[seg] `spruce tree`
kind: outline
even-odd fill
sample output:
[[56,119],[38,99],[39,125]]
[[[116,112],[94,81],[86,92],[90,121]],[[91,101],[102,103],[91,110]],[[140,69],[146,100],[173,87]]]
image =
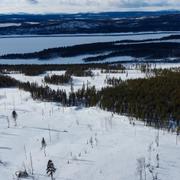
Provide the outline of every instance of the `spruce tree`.
[[53,174],[55,173],[56,169],[54,166],[53,162],[51,161],[53,160],[49,160],[47,166],[46,173],[49,174],[47,175],[51,177],[51,180],[53,180]]

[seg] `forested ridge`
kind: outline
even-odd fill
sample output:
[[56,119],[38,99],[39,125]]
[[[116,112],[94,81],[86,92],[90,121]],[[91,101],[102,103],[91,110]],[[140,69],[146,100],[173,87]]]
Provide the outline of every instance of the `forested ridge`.
[[[62,90],[53,90],[48,87],[40,86],[34,83],[23,83],[19,82],[14,84],[14,81],[6,76],[2,76],[9,81],[12,85],[31,93],[32,98],[43,101],[52,101],[61,103],[65,106],[81,106],[85,107],[98,106],[103,109],[109,111],[134,117],[144,121],[148,124],[157,126],[166,127],[168,119],[171,117],[179,124],[180,118],[180,74],[179,70],[174,71],[166,70],[157,70],[154,77],[144,79],[140,79],[121,81],[121,79],[109,79],[108,81],[113,86],[103,88],[99,91],[94,87],[89,87],[84,84],[82,88],[75,92],[73,90],[68,94]],[[6,86],[1,84],[1,86],[7,87]]]
[[[82,34],[86,33],[90,34],[97,33],[107,33],[138,32],[150,32],[160,31],[158,32],[167,31],[180,31],[180,26],[179,17],[180,19],[179,11],[163,11],[159,12],[107,12],[99,13],[95,14],[93,13],[89,13],[81,14],[83,13],[75,14],[65,14],[31,15],[18,14],[8,15],[0,15],[0,23],[17,23],[21,24],[18,26],[0,27],[0,35],[38,35],[75,34]],[[35,24],[28,22],[36,22]]]
[[147,79],[128,80],[116,86],[103,88],[101,92],[101,96],[100,107],[107,110],[123,114],[131,115],[131,116],[142,119],[151,124],[152,122],[159,123],[163,126],[171,115],[179,122],[180,118],[180,72],[174,72],[166,71],[155,77]]

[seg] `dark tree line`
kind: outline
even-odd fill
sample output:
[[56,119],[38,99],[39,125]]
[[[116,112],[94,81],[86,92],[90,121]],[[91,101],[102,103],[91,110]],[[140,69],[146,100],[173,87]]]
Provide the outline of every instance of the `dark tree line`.
[[16,87],[18,85],[18,81],[13,78],[12,78],[8,76],[2,75],[0,75],[0,88],[12,87]]
[[[106,63],[101,63],[97,64],[81,64],[63,65],[56,64],[56,65],[51,64],[47,65],[0,65],[0,72],[4,74],[10,73],[13,72],[18,72],[26,75],[33,76],[39,75],[44,73],[47,71],[60,71],[64,70],[69,72],[67,73],[70,75],[78,75],[80,70],[83,71],[85,71],[89,69],[95,69],[114,70],[124,70],[125,68],[124,66],[120,64]],[[82,74],[84,73],[79,73]]]
[[30,92],[33,99],[36,100],[47,101],[51,102],[51,101],[55,102],[62,103],[63,106],[83,106],[87,107],[94,106],[97,104],[98,99],[97,92],[95,88],[96,87],[86,87],[85,89],[85,84],[81,89],[76,92],[71,92],[68,94],[63,90],[58,90],[56,91],[51,89],[47,86],[37,86],[39,85],[35,83],[31,83],[27,82],[28,83],[19,83],[19,88],[24,90]]
[[63,75],[57,75],[53,74],[55,75],[48,75],[44,77],[44,82],[46,83],[59,85],[63,84],[67,84],[71,82],[72,80],[71,76],[67,74]]
[[[173,57],[174,58],[180,58],[180,44],[175,42],[156,42],[134,43],[119,43],[122,41],[118,41],[116,42],[104,42],[98,43],[84,44],[65,47],[62,47],[47,49],[37,52],[30,53],[14,54],[9,54],[0,56],[0,59],[49,59],[61,57],[73,57],[82,55],[86,55],[97,54],[102,53],[99,55],[85,58],[84,61],[87,62],[97,62],[102,61],[109,58],[123,56],[130,56],[136,58],[144,58],[147,62],[152,61],[156,61],[156,59],[161,59],[165,61],[165,60]],[[108,54],[106,53],[109,52]],[[107,54],[102,54],[105,53]]]
[[136,117],[141,119],[151,125],[154,124],[156,125],[161,124],[161,126],[165,126],[167,121],[171,115],[179,124],[180,118],[180,72],[175,72],[165,71],[165,73],[161,73],[161,75],[148,79],[144,79],[128,80],[124,82],[117,86],[111,87],[107,87],[102,89],[101,93],[100,108],[111,111]]
[[92,77],[93,76],[93,72],[89,69],[88,69],[85,67],[78,67],[80,68],[74,67],[70,67],[72,68],[68,68],[65,74],[69,76],[85,77],[89,76]]
[[121,84],[123,82],[121,78],[116,78],[112,77],[114,78],[106,78],[105,83],[109,84],[107,85],[117,86]]
[[60,102],[65,105],[67,104],[67,96],[66,92],[62,90],[58,90],[56,91],[51,89],[47,86],[43,87],[45,86],[37,86],[39,85],[35,83],[31,83],[27,82],[28,83],[19,83],[19,88],[24,90],[30,92],[33,99],[37,99],[43,101],[47,101]]
[[67,69],[64,75],[54,75],[56,74],[49,76],[51,75],[46,75],[44,78],[44,82],[51,84],[55,84],[57,85],[71,83],[72,81],[71,75],[72,76],[84,77],[88,76],[92,77],[93,76],[93,72],[89,69],[85,68],[87,67],[83,67],[75,68],[77,67],[72,67]]
[[[57,91],[50,89],[47,85],[46,87],[40,86],[34,83],[22,83],[18,82],[19,88],[24,90],[30,92],[33,99],[37,99],[43,101],[51,101],[60,103],[64,106],[81,106],[85,107],[98,106],[102,109],[138,118],[144,121],[148,125],[154,125],[158,127],[167,127],[167,122],[170,118],[176,120],[177,124],[179,124],[180,118],[180,71],[156,70],[156,76],[148,79],[139,79],[123,81],[112,79],[109,80],[113,87],[105,87],[98,91],[93,87],[84,86],[76,92],[73,91],[68,94],[62,90],[57,90]],[[8,79],[10,84],[9,87],[13,85],[18,85],[11,79],[13,78]]]

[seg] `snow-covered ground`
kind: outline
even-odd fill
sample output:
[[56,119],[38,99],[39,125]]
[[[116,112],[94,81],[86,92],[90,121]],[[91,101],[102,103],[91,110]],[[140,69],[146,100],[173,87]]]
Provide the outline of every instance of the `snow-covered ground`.
[[[93,74],[94,74],[93,77],[82,77],[72,76],[73,82],[73,86],[75,91],[82,88],[83,84],[85,85],[92,86],[90,87],[95,86],[97,90],[99,90],[104,87],[108,86],[106,82],[107,78],[119,78],[122,80],[134,79],[141,78],[147,78],[153,74],[149,73],[147,74],[142,72],[141,72],[137,66],[137,64],[127,64],[125,65],[126,69],[124,72],[112,73],[102,73],[101,70],[95,69],[97,70],[92,70]],[[23,74],[17,73],[7,74],[10,76],[15,79],[19,81],[24,82],[36,83],[41,86],[42,84],[43,86],[47,85],[52,89],[56,90],[59,89],[67,91],[65,92],[70,92],[71,90],[71,84],[59,85],[46,84],[44,81],[44,77],[47,75],[51,76],[52,75],[61,75],[65,74],[66,71],[47,71],[47,72],[41,75],[35,76],[27,76]],[[151,64],[151,68],[153,69],[155,68],[160,69],[158,68],[165,69],[176,68],[180,67],[180,63],[159,63],[157,64]]]
[[[160,144],[158,148],[155,140],[159,131],[149,127],[145,127],[140,122],[136,122],[136,126],[130,125],[127,117],[116,115],[112,116],[110,112],[103,111],[95,107],[93,108],[64,108],[53,103],[34,101],[31,99],[30,94],[16,89],[0,89],[0,119],[1,123],[0,130],[0,159],[2,163],[0,166],[0,179],[5,180],[12,180],[16,171],[26,169],[31,172],[30,154],[32,157],[32,161],[35,179],[42,180],[50,179],[46,174],[46,167],[48,159],[52,159],[57,169],[55,176],[56,180],[112,180],[134,180],[139,179],[137,172],[137,159],[141,158],[145,158],[146,163],[156,167],[157,164],[156,159],[157,153],[159,156],[159,168],[155,168],[153,172],[158,174],[158,179],[165,180],[178,180],[180,177],[180,154],[179,156],[180,138],[176,145],[176,135],[161,131],[159,133]],[[43,136],[47,142],[46,157],[41,147],[41,142]],[[14,108],[18,114],[16,127],[11,115]],[[147,180],[152,180],[152,177],[147,167],[146,171],[147,175]],[[10,122],[10,128],[8,128],[8,118]]]
[[[157,174],[158,180],[178,180],[180,177],[180,156],[179,152],[180,146],[180,137],[176,138],[175,134],[168,133],[167,131],[159,131],[153,128],[144,126],[141,122],[135,121],[135,126],[129,123],[128,117],[122,116],[101,110],[97,107],[88,108],[68,107],[64,108],[59,104],[47,102],[33,101],[29,93],[14,88],[0,89],[0,180],[12,180],[15,176],[16,171],[27,169],[30,174],[31,170],[31,155],[35,180],[46,180],[50,179],[46,174],[46,166],[49,159],[53,161],[57,170],[54,177],[57,180],[139,180],[139,175],[137,171],[137,160],[145,160],[146,165],[150,164],[154,168],[153,173]],[[83,83],[88,82],[93,85],[98,89],[107,85],[103,82],[108,77],[121,77],[123,80],[131,78],[142,78],[146,76],[139,71],[131,69],[125,73],[111,74],[101,74],[100,70],[94,70],[95,78],[85,77],[73,77],[73,81],[75,90],[81,88]],[[25,76],[18,74],[11,74],[11,76],[21,81],[37,82],[38,84],[42,84],[42,80],[45,74],[34,77]],[[19,116],[15,124],[11,114],[14,108]],[[41,141],[44,136],[47,144],[45,152],[41,149]],[[70,90],[70,85],[64,86],[55,86],[51,85],[50,87],[56,89],[58,88],[63,89]],[[153,180],[148,167],[146,167],[146,180]],[[66,71],[53,71],[46,74],[64,74]],[[157,139],[159,133],[159,146],[157,146]],[[159,158],[159,168],[155,167],[158,165],[157,154]]]
[[[130,69],[132,70],[127,70],[123,73],[119,72],[120,73],[101,73],[101,70],[94,70],[92,71],[94,75],[93,77],[82,77],[72,76],[73,82],[73,86],[75,91],[82,88],[83,84],[86,85],[90,86],[94,86],[99,90],[103,87],[107,86],[106,82],[104,81],[108,78],[120,78],[123,80],[131,79],[144,78],[147,76],[139,70]],[[8,75],[22,82],[28,82],[28,81],[32,83],[33,82],[37,83],[39,85],[47,85],[52,89],[58,90],[56,89],[66,90],[66,92],[70,92],[71,90],[71,86],[70,84],[64,85],[53,85],[44,83],[44,78],[46,75],[50,75],[50,76],[54,74],[56,75],[60,75],[65,74],[65,71],[50,71],[52,72],[47,72],[44,74],[37,76],[26,76],[22,74],[10,74]]]
[[0,28],[5,27],[18,26],[22,25],[20,24],[22,23],[0,23]]

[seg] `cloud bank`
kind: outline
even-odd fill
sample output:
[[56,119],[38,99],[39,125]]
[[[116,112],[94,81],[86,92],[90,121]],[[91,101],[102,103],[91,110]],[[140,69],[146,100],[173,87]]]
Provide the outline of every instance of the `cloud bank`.
[[125,11],[132,10],[130,11],[139,10],[159,10],[176,9],[180,9],[180,0],[0,0],[0,13],[13,13],[17,12],[38,13],[62,13],[60,12],[66,13],[87,12],[113,11]]

